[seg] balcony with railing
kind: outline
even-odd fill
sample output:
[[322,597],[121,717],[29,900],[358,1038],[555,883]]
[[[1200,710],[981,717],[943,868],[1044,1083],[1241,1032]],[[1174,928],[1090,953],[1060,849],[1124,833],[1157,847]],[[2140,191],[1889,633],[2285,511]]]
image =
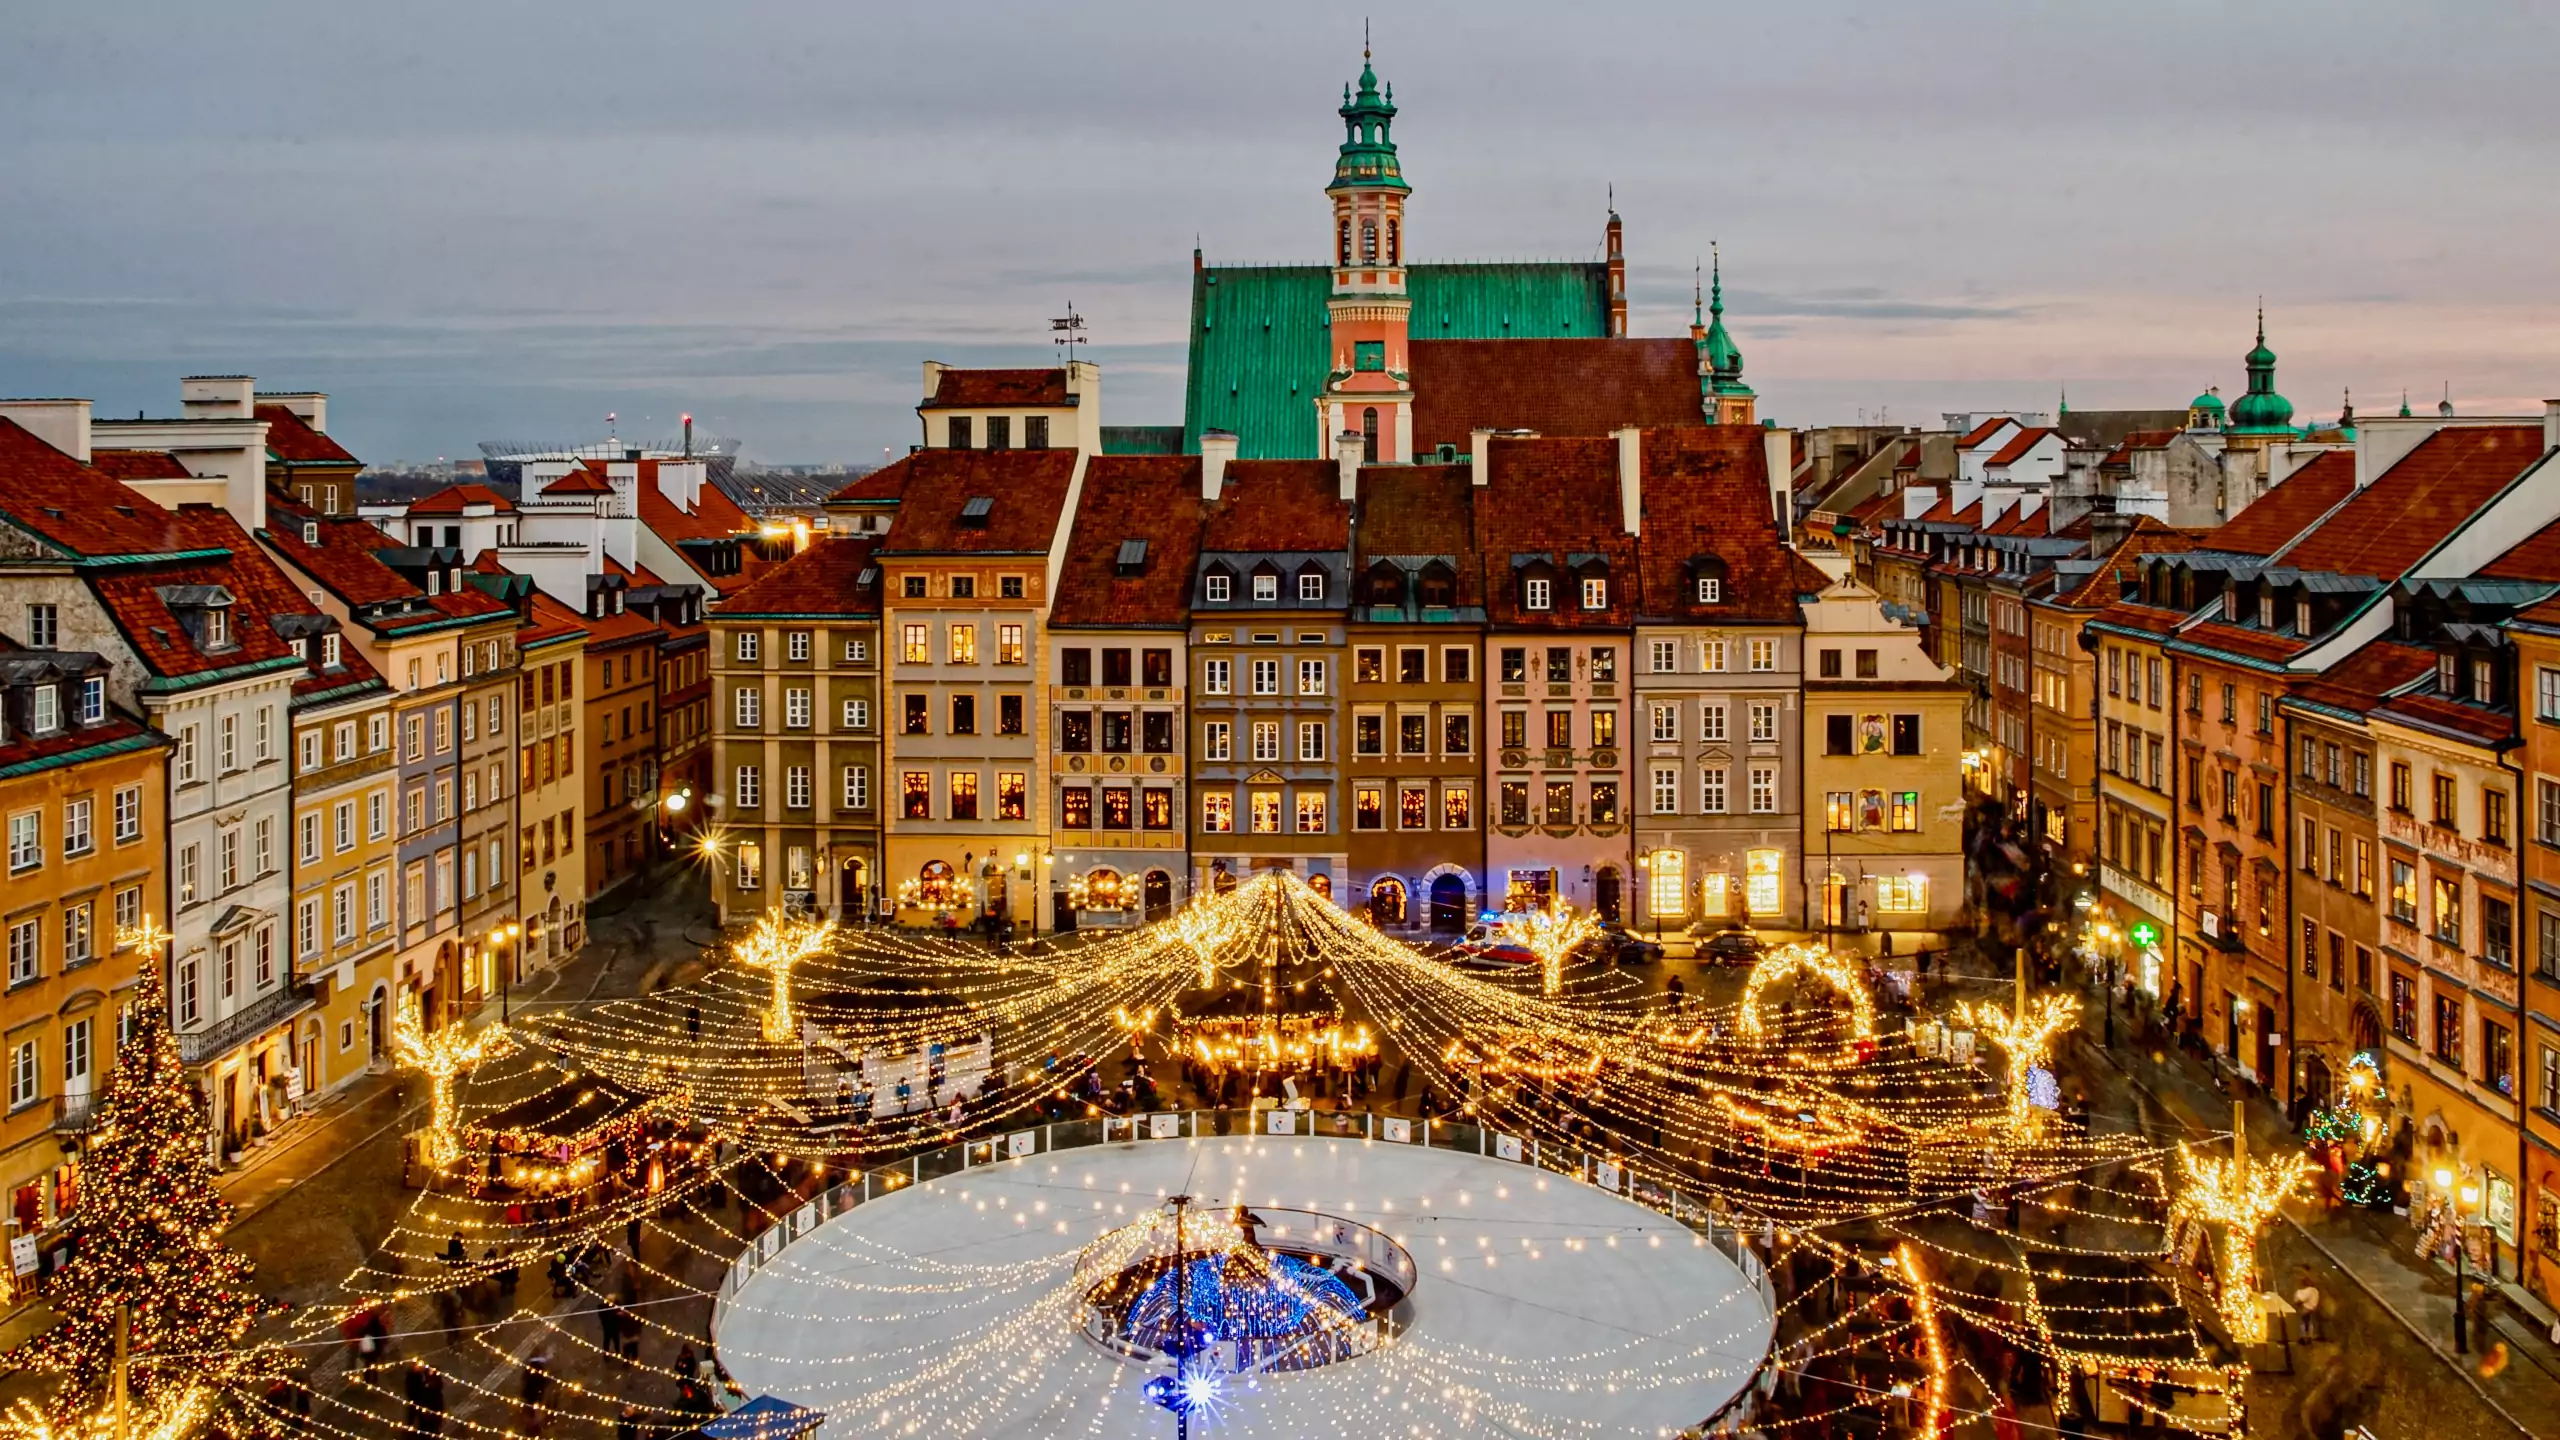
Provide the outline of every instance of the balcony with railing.
[[177,1037],[182,1060],[190,1066],[209,1063],[232,1049],[293,1018],[316,1004],[307,981],[298,977],[252,1001],[247,1006],[198,1030],[181,1032]]

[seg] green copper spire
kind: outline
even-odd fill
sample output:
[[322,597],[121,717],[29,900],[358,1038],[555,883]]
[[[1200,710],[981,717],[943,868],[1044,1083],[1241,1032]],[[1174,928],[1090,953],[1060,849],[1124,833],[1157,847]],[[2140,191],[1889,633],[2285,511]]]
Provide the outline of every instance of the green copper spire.
[[2276,434],[2290,432],[2293,408],[2289,401],[2274,389],[2276,355],[2266,344],[2262,305],[2259,310],[2256,343],[2243,359],[2248,373],[2248,391],[2230,406],[2230,434]]
[[1355,93],[1346,85],[1344,102],[1338,112],[1346,125],[1346,137],[1339,152],[1335,175],[1329,189],[1364,188],[1408,191],[1389,132],[1396,112],[1390,83],[1381,91],[1364,34],[1363,65]]
[[2404,386],[2399,412],[2399,417],[2408,418],[2413,414],[2408,401],[2407,391]]
[[1721,300],[1720,249],[1711,243],[1710,299],[1707,309],[1709,321],[1701,346],[1709,371],[1709,388],[1715,394],[1749,394],[1751,390],[1742,382],[1743,356],[1726,329],[1723,320],[1724,308]]

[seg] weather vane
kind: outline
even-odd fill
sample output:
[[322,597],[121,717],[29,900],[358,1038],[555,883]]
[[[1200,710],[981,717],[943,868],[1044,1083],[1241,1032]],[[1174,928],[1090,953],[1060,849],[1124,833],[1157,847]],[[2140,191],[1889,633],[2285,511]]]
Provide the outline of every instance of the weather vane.
[[1054,341],[1065,360],[1072,362],[1078,354],[1077,348],[1086,343],[1085,324],[1070,302],[1065,315],[1050,320]]

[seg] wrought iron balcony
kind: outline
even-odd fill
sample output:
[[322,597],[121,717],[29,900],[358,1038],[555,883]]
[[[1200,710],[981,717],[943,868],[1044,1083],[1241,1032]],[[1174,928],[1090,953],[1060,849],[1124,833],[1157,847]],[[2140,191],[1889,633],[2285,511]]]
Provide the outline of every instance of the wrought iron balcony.
[[177,1037],[182,1060],[191,1066],[208,1063],[237,1046],[282,1023],[314,1004],[307,981],[297,977],[238,1011],[200,1030],[180,1033]]

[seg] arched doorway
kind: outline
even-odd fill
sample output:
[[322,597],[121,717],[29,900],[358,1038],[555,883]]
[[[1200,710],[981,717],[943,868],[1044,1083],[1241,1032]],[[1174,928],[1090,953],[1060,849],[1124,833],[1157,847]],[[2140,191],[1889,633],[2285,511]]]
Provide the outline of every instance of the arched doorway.
[[388,1010],[390,1003],[387,986],[377,983],[365,1004],[368,1044],[368,1064],[380,1064],[385,1058],[387,1040]]
[[925,862],[919,869],[919,905],[928,908],[942,908],[955,904],[954,892],[958,889],[954,869],[947,861],[937,859]]
[[2303,1063],[2302,1085],[2304,1093],[2310,1103],[2317,1105],[2327,1105],[2332,1098],[2334,1085],[2328,1065],[2324,1057],[2315,1053],[2306,1057]]
[[1369,893],[1369,910],[1372,923],[1381,928],[1402,928],[1408,924],[1407,891],[1402,881],[1393,877],[1382,877],[1374,882]]
[[839,919],[858,920],[866,917],[869,910],[866,863],[860,856],[847,856],[841,863],[838,890]]
[[300,1046],[297,1067],[300,1079],[300,1098],[311,1097],[323,1089],[320,1064],[323,1028],[320,1019],[314,1016],[305,1023]]
[[1467,917],[1467,893],[1465,881],[1457,874],[1443,874],[1432,881],[1429,896],[1431,929],[1435,935],[1458,935],[1464,933]]
[[1594,908],[1601,920],[1607,923],[1618,923],[1620,916],[1621,886],[1620,872],[1613,865],[1599,868],[1595,878]]
[[1170,874],[1161,870],[1149,870],[1145,875],[1143,883],[1143,901],[1146,918],[1151,921],[1169,914],[1172,908],[1172,884]]

